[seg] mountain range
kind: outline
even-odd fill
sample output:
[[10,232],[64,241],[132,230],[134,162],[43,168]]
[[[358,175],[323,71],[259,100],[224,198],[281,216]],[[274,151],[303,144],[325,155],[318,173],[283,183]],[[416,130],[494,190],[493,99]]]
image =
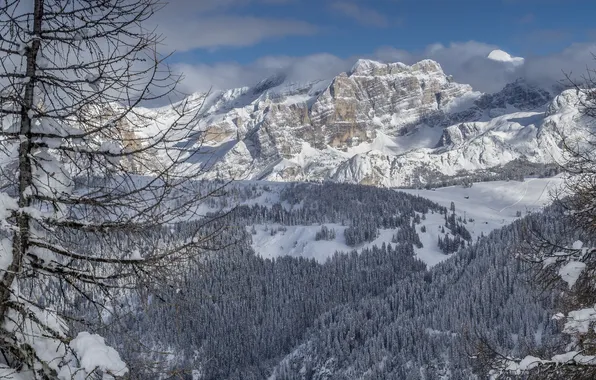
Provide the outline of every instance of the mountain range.
[[[157,289],[159,301],[147,298],[147,314],[135,315],[108,336],[140,378],[148,378],[145,361],[159,362],[153,353],[172,352],[162,364],[171,373],[185,370],[196,379],[256,380],[355,379],[472,379],[484,370],[469,351],[479,340],[469,335],[478,331],[501,353],[518,358],[563,342],[553,316],[554,298],[536,296],[529,280],[531,267],[513,255],[531,235],[563,238],[564,247],[577,239],[559,206],[546,207],[563,178],[550,176],[565,159],[564,143],[590,137],[590,124],[581,111],[584,94],[573,89],[546,87],[519,78],[495,93],[480,93],[467,84],[458,83],[435,62],[427,59],[411,65],[360,60],[349,71],[330,79],[296,84],[279,72],[252,86],[192,95],[178,104],[156,109],[138,109],[156,123],[134,133],[156,134],[178,117],[180,107],[191,111],[183,120],[193,123],[193,133],[166,142],[186,156],[186,165],[203,166],[205,179],[223,178],[247,180],[228,184],[226,194],[209,200],[205,215],[227,210],[218,223],[229,227],[213,239],[225,249],[189,269],[174,288]],[[185,239],[201,221],[190,219],[175,223],[176,235]],[[524,61],[497,50],[487,57],[513,67]],[[137,342],[124,338],[133,331],[152,352],[147,358],[136,351]],[[432,187],[457,181],[474,186],[395,190],[382,187]],[[528,178],[528,174],[549,176],[545,179]],[[167,155],[146,158],[167,161]],[[505,177],[521,181],[493,181]],[[206,187],[220,181],[205,181]]]
[[[189,165],[202,165],[208,170],[205,177],[282,181],[329,181],[392,187],[410,187],[433,183],[440,179],[465,176],[482,171],[498,170],[512,163],[540,166],[558,163],[563,159],[562,136],[572,139],[583,137],[587,132],[579,111],[580,95],[573,90],[557,91],[551,88],[546,89],[519,79],[493,94],[476,92],[470,85],[457,83],[433,60],[424,60],[410,66],[400,63],[382,63],[369,60],[359,60],[350,71],[330,79],[306,83],[289,83],[281,72],[252,86],[208,93],[197,93],[184,100],[185,106],[199,110],[199,120],[193,135],[176,143],[175,148],[187,151]],[[167,107],[156,110],[144,110],[157,117],[157,124],[168,121],[173,111]],[[512,65],[519,64],[519,58],[512,58],[504,52],[493,52],[489,57],[509,60]]]

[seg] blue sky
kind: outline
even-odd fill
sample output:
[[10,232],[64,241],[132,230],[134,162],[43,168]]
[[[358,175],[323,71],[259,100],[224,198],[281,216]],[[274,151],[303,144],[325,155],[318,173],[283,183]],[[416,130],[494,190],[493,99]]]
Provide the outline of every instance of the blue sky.
[[408,50],[420,50],[431,44],[473,40],[498,45],[504,50],[516,55],[543,54],[558,50],[572,42],[592,41],[596,35],[596,1],[532,0],[396,0],[344,1],[302,0],[274,4],[257,2],[238,6],[225,12],[231,15],[306,22],[312,26],[312,34],[266,38],[251,46],[239,47],[219,46],[195,50],[189,54],[179,54],[176,60],[196,59],[206,63],[231,60],[243,63],[253,61],[265,55],[305,55],[324,52],[343,57],[369,54],[378,47],[387,46]]
[[[433,58],[450,68],[460,55],[462,61],[486,54],[493,48],[499,48],[513,55],[536,60],[548,60],[552,65],[570,61],[570,68],[586,66],[587,52],[596,40],[596,1],[579,0],[260,0],[173,0],[156,18],[158,29],[166,38],[162,49],[176,52],[170,61],[189,75],[188,89],[246,85],[278,67],[292,67],[301,79],[307,77],[307,65],[319,65],[311,70],[313,78],[345,69],[359,57],[387,60],[406,60]],[[437,46],[445,49],[437,54]]]

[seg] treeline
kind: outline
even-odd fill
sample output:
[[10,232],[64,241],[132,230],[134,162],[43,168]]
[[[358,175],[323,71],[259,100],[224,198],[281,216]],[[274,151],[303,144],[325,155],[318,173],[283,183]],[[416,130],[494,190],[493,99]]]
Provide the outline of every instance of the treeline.
[[[555,176],[561,172],[561,167],[556,164],[543,164],[530,162],[526,160],[518,158],[504,165],[473,172],[469,172],[465,170],[461,170],[457,174],[448,176],[438,171],[432,171],[422,168],[416,170],[411,176],[410,185],[403,188],[421,188],[428,189],[452,186],[472,187],[474,183],[479,182],[502,181],[523,181],[528,177],[535,177],[542,178]],[[424,182],[419,179],[424,177]]]

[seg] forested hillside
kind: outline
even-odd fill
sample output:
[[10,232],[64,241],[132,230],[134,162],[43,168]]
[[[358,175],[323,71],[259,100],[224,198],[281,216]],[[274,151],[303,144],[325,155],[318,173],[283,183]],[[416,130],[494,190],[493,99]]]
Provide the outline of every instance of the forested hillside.
[[[481,336],[507,353],[520,355],[548,340],[551,345],[556,339],[550,309],[553,299],[539,296],[528,282],[529,268],[514,257],[515,250],[532,229],[549,235],[568,236],[559,210],[552,208],[543,213],[535,213],[487,236],[460,250],[458,254],[429,270],[414,254],[419,238],[415,225],[433,213],[448,216],[451,211],[425,199],[393,191],[363,186],[330,184],[318,185],[302,184],[285,186],[276,200],[268,204],[255,204],[254,199],[261,199],[267,185],[233,187],[227,197],[212,201],[229,205],[232,200],[240,204],[218,223],[229,227],[218,238],[227,249],[207,256],[186,271],[178,288],[160,289],[141,302],[143,313],[134,313],[120,326],[135,333],[125,341],[117,330],[111,338],[128,356],[131,370],[141,378],[146,370],[147,348],[152,349],[151,360],[194,379],[402,379],[438,379],[449,373],[454,378],[469,378],[475,363],[469,357]],[[252,249],[250,226],[256,223],[281,225],[345,223],[356,248],[380,228],[395,228],[394,242],[351,252],[337,252],[324,263],[302,258],[285,257],[265,259]],[[446,236],[460,236],[466,228],[447,216]],[[193,229],[186,222],[177,224],[178,233]],[[134,337],[138,336],[146,347],[141,349]],[[329,233],[322,228],[320,238]]]

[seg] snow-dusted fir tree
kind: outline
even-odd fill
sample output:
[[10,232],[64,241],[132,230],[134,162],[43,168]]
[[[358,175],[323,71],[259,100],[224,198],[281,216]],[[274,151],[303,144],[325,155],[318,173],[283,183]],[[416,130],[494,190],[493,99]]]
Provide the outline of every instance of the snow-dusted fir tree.
[[[522,359],[517,359],[502,357],[496,361],[498,366],[491,372],[493,378],[502,378],[567,379],[587,380],[596,378],[596,247],[596,164],[596,83],[592,79],[594,72],[589,70],[587,80],[560,95],[554,102],[571,102],[578,107],[580,111],[574,121],[581,128],[585,128],[589,139],[575,139],[564,130],[560,131],[562,144],[567,155],[564,159],[563,170],[566,177],[564,186],[556,196],[557,202],[565,211],[567,230],[562,233],[559,242],[536,234],[520,253],[521,258],[538,265],[537,284],[546,288],[559,296],[559,309],[554,314],[552,319],[560,322],[563,334],[568,338],[564,346],[554,350],[548,357],[528,356]],[[584,239],[576,241],[573,237]]]
[[175,143],[188,137],[196,121],[199,105],[181,102],[166,110],[166,116],[138,110],[141,103],[172,94],[179,79],[169,72],[157,50],[159,36],[143,27],[159,6],[158,0],[6,0],[0,6],[0,219],[0,377],[4,379],[85,379],[97,376],[107,378],[123,376],[128,370],[116,351],[106,345],[102,337],[91,332],[80,332],[73,338],[66,327],[69,321],[80,325],[107,320],[120,304],[117,298],[126,289],[138,289],[171,279],[172,274],[208,245],[213,229],[199,223],[197,229],[178,239],[168,225],[173,222],[197,217],[198,203],[210,195],[192,181],[202,169],[186,150],[175,149]]

